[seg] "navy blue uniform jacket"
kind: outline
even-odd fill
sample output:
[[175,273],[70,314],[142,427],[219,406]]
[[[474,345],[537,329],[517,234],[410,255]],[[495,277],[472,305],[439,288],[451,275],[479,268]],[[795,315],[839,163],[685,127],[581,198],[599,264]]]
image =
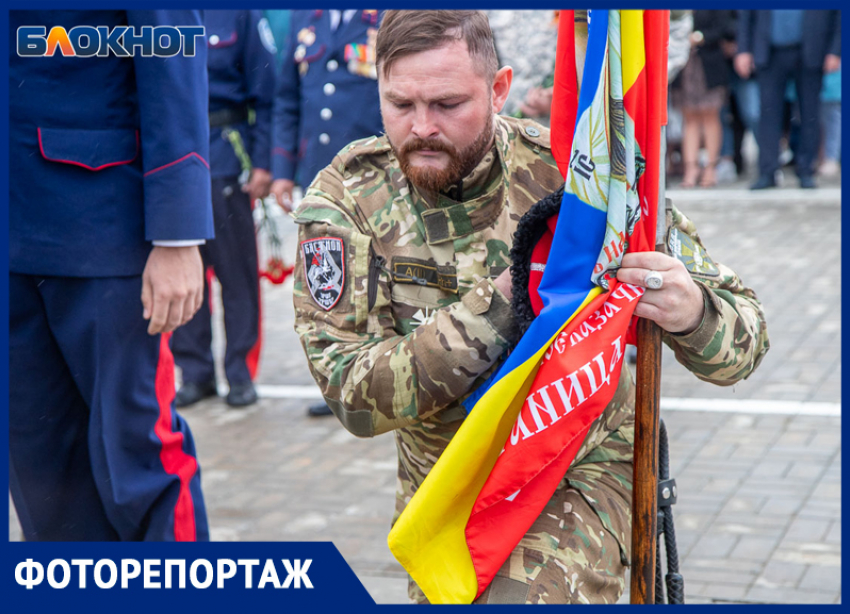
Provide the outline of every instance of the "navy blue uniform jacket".
[[368,76],[365,63],[351,57],[358,52],[368,55],[374,52],[374,39],[382,15],[376,11],[357,11],[347,23],[340,23],[335,31],[331,31],[329,11],[296,10],[292,12],[288,45],[284,54],[274,102],[274,128],[272,160],[274,178],[295,180],[306,188],[317,173],[331,162],[335,154],[351,141],[382,133],[382,124],[376,75]]
[[[802,57],[804,68],[821,70],[826,54],[841,55],[841,10],[805,10],[803,16],[802,41]],[[752,53],[756,69],[766,66],[770,60],[771,18],[770,10],[738,10],[737,53]]]
[[66,31],[77,25],[112,26],[202,25],[200,11],[52,11],[11,11],[10,16],[10,269],[13,273],[81,277],[129,276],[142,274],[153,240],[211,239],[213,234],[208,157],[209,140],[206,50],[199,36],[194,57],[65,57],[57,50],[53,57],[17,57],[16,30],[21,25],[65,26]]
[[[271,115],[275,73],[274,42],[271,31],[261,11],[203,11],[208,50],[209,86],[209,111],[213,112],[230,108],[249,107],[254,109],[254,123],[242,122],[237,126],[254,167],[270,171],[271,141]],[[242,168],[230,142],[222,137],[222,127],[210,127],[210,152],[212,177],[238,176]]]

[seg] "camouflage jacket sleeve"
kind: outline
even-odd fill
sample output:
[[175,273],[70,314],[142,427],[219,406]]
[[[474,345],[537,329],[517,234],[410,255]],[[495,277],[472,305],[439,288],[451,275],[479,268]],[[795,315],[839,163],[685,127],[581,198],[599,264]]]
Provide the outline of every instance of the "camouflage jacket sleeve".
[[705,303],[705,316],[696,330],[685,335],[664,333],[663,338],[666,344],[672,348],[678,361],[695,374],[699,379],[720,385],[731,385],[749,376],[758,365],[769,348],[769,344],[764,311],[754,292],[745,286],[734,271],[710,258],[692,222],[674,207],[667,245],[671,255],[680,259],[703,291]]
[[[509,303],[488,278],[480,281],[458,301],[433,311],[413,332],[403,335],[396,330],[388,272],[357,206],[343,184],[343,177],[329,167],[318,176],[298,210],[299,246],[295,267],[294,299],[296,327],[308,359],[310,369],[332,411],[351,432],[359,436],[370,436],[409,425],[454,404],[472,390],[478,379],[494,365],[517,333]],[[313,265],[311,259],[305,268],[305,242],[321,238],[339,238],[344,246],[344,283],[338,302],[326,309],[314,297],[308,271]]]

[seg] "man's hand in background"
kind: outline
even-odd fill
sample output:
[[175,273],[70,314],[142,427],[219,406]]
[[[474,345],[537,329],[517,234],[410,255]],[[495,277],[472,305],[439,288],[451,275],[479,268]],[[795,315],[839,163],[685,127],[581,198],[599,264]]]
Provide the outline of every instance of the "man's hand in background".
[[271,173],[265,169],[254,168],[251,173],[249,181],[242,187],[242,191],[248,193],[251,200],[252,205],[256,200],[264,198],[269,195],[272,178]]
[[293,203],[292,196],[294,187],[294,183],[292,180],[282,179],[277,179],[272,183],[271,192],[275,197],[279,206],[280,206],[287,212],[291,212],[293,208]]

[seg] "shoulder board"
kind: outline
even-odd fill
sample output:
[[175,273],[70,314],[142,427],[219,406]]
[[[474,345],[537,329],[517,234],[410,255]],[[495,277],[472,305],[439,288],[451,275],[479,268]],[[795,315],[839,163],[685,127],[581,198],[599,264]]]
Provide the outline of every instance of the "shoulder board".
[[305,226],[316,223],[321,223],[340,228],[355,228],[356,226],[352,213],[348,211],[340,204],[331,204],[327,202],[317,202],[308,196],[298,209],[298,214],[293,218],[296,225]]
[[550,130],[544,126],[530,119],[517,119],[516,129],[522,135],[523,139],[537,146],[547,149],[551,149]]
[[359,165],[359,160],[372,157],[385,155],[391,152],[391,147],[386,136],[373,136],[357,140],[352,142],[342,149],[333,160],[332,165],[343,175],[346,169],[350,169]]

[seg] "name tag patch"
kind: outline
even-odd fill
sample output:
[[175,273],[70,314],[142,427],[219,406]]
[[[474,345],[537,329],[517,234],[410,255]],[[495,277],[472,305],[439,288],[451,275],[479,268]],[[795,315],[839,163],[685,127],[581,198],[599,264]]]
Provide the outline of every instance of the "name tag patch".
[[433,262],[409,258],[398,259],[394,258],[392,262],[392,277],[394,283],[411,284],[438,288],[451,293],[457,293],[457,275],[455,267],[437,265]]

